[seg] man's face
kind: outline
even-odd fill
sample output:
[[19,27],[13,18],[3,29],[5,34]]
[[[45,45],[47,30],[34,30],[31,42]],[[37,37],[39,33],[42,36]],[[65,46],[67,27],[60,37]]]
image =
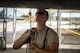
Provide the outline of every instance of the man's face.
[[44,9],[38,9],[36,13],[36,22],[42,22],[40,23],[45,22],[46,22],[47,18],[46,14]]

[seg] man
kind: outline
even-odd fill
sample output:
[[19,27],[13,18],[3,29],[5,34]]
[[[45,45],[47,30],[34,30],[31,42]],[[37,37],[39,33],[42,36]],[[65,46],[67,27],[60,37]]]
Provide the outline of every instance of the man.
[[[44,9],[37,9],[36,16],[36,20],[37,24],[36,28],[33,28],[24,33],[21,37],[14,42],[13,48],[16,49],[20,48],[25,42],[26,44],[26,41],[29,43],[29,49],[30,47],[29,53],[58,53],[59,42],[57,33],[53,30],[45,25],[45,24],[48,19],[48,12]],[[28,41],[30,37],[30,41],[28,42]]]

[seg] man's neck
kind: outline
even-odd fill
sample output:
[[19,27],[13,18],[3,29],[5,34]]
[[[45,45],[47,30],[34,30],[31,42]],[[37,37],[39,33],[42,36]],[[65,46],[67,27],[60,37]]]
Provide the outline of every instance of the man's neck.
[[47,26],[43,23],[44,24],[40,23],[37,23],[37,29],[40,30],[44,27]]

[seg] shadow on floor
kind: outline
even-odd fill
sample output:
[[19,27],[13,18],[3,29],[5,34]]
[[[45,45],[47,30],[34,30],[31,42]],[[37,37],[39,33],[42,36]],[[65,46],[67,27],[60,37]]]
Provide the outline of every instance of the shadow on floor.
[[[26,53],[26,48],[22,48],[18,49],[15,50],[11,48],[7,48],[6,50],[0,51],[0,53]],[[60,48],[59,53],[80,53],[80,49],[61,49]]]
[[61,49],[60,48],[59,53],[80,53],[80,49]]

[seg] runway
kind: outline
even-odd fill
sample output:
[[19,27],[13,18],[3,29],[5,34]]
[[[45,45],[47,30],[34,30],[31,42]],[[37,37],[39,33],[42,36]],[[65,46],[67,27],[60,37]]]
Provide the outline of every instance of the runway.
[[[68,26],[69,28],[69,24],[63,24],[62,26],[61,33],[61,44],[59,49],[59,53],[79,53],[80,51],[80,37],[75,34],[72,32],[70,31],[74,31],[74,32],[79,34],[80,32],[80,31],[77,31],[73,29],[69,29]],[[2,51],[0,51],[0,53],[25,53],[26,51],[26,46],[25,44],[22,48],[15,50],[12,48],[13,41],[15,40],[21,36],[24,32],[25,30],[30,29],[30,24],[30,23],[26,22],[22,21],[18,20],[20,21],[16,21],[16,35],[14,40],[13,39],[13,30],[12,21],[8,22],[7,25],[7,38],[6,36],[7,40],[6,46],[7,46],[6,50]],[[56,31],[55,29],[57,29],[56,26],[56,22],[53,23],[55,23],[53,27],[53,25],[50,26]],[[3,34],[2,32],[4,31],[0,28],[0,36],[4,35]],[[31,23],[32,25],[31,27],[35,27],[36,23]],[[1,23],[0,26],[3,26]],[[63,29],[65,28],[68,30]],[[75,28],[75,26],[72,27]],[[64,26],[66,25],[66,27]],[[49,24],[49,23],[48,22],[48,24]]]

